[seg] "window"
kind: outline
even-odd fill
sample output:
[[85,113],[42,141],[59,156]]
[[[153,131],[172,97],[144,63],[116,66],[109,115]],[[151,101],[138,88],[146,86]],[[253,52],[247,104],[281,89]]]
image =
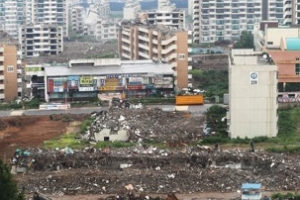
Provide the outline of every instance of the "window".
[[296,75],[300,75],[300,64],[298,62],[295,66],[295,71]]
[[7,72],[14,72],[14,66],[7,66]]
[[268,41],[267,44],[269,45],[273,45],[273,42]]
[[300,60],[299,56],[297,59],[296,57],[296,61],[300,61]]
[[185,60],[185,54],[178,54],[178,59],[181,60]]

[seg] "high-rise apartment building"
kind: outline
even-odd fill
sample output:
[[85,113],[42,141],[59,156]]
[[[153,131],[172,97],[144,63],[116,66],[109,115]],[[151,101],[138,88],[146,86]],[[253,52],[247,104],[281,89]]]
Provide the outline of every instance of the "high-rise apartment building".
[[36,57],[42,55],[56,55],[62,52],[63,50],[63,29],[61,26],[55,25],[28,25],[21,27],[21,28],[19,32],[20,33],[19,40],[21,44],[22,52],[23,56],[28,57]]
[[12,101],[21,96],[22,94],[22,80],[21,76],[22,72],[21,63],[21,53],[18,48],[17,41],[15,40],[11,36],[4,32],[0,30],[0,100],[8,101]]
[[188,64],[188,32],[181,30],[175,30],[169,27],[161,26],[149,26],[143,25],[127,24],[123,23],[119,31],[119,54],[122,59],[133,60],[153,59],[158,62],[164,62],[168,63],[172,65],[174,69],[174,76],[176,77],[175,84],[180,89],[184,88],[188,86],[188,81],[191,76],[187,74],[189,69]]
[[18,38],[18,27],[24,23],[24,0],[0,0],[0,29],[1,29],[5,31],[16,39]]
[[194,0],[193,5],[193,41],[196,43],[209,43],[221,40],[238,40],[242,31],[252,31],[255,25],[258,25],[261,20],[277,20],[281,23],[283,19],[283,0],[254,0],[250,1],[244,0]]
[[296,24],[300,24],[300,1],[298,0],[284,0],[284,22],[282,22],[286,25]]
[[11,35],[16,39],[18,38],[18,31],[20,26],[33,23],[34,24],[56,24],[64,27],[64,36],[68,36],[68,25],[69,27],[68,18],[68,0],[0,0],[0,29],[5,31]]
[[70,15],[70,23],[72,31],[78,32],[82,32],[84,28],[84,23],[85,9],[83,7],[79,6],[75,6],[71,8],[70,7],[70,12],[69,17]]

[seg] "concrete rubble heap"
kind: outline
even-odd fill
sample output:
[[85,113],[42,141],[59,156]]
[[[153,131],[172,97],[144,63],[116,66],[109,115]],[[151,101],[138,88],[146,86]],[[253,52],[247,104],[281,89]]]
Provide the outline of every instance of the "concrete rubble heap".
[[124,109],[115,107],[107,111],[101,111],[92,115],[93,121],[91,127],[89,127],[85,134],[85,138],[93,139],[97,141],[101,140],[101,134],[108,133],[106,134],[112,136],[118,134],[126,133],[128,137],[121,137],[121,140],[126,141],[126,140],[134,142],[152,141],[161,142],[188,142],[197,140],[202,137],[202,132],[201,125],[203,122],[203,116],[193,116],[188,112],[171,112],[163,111],[158,108],[151,109],[147,108],[137,109]]
[[192,148],[185,152],[181,150],[176,150],[160,149],[152,147],[144,147],[140,146],[123,149],[112,149],[108,155],[103,149],[87,148],[83,150],[73,150],[68,148],[64,149],[50,150],[35,149],[26,151],[26,155],[19,159],[19,165],[27,166],[31,166],[28,170],[26,175],[19,177],[19,183],[20,187],[25,187],[29,192],[38,190],[48,194],[58,193],[69,194],[116,194],[124,189],[124,186],[131,184],[133,192],[160,193],[219,192],[236,192],[244,182],[260,182],[265,186],[266,190],[289,190],[298,191],[300,188],[299,181],[300,183],[300,157],[259,152],[252,153],[248,151],[231,150],[215,151],[209,148],[199,147]]

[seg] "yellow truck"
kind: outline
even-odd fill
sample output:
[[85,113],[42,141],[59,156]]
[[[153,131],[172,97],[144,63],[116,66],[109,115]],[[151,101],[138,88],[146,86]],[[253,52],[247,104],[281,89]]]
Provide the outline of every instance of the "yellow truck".
[[203,105],[204,103],[204,98],[203,94],[199,94],[195,95],[180,95],[176,96],[176,105]]

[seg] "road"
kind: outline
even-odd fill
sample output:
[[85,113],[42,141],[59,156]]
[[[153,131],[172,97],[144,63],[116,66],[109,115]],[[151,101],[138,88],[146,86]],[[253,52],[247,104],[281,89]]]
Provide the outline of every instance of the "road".
[[[73,108],[66,110],[41,110],[37,109],[23,110],[16,110],[0,111],[0,117],[15,116],[28,115],[26,116],[43,115],[64,114],[86,114],[90,113],[94,111],[98,111],[102,109],[108,109],[105,107],[85,107],[83,108]],[[202,114],[213,104],[204,104],[206,105],[192,106],[185,106],[165,105],[154,105],[146,106],[152,108],[156,108],[154,107],[160,108],[165,111],[175,111],[175,109],[179,111],[189,111],[194,114]]]

